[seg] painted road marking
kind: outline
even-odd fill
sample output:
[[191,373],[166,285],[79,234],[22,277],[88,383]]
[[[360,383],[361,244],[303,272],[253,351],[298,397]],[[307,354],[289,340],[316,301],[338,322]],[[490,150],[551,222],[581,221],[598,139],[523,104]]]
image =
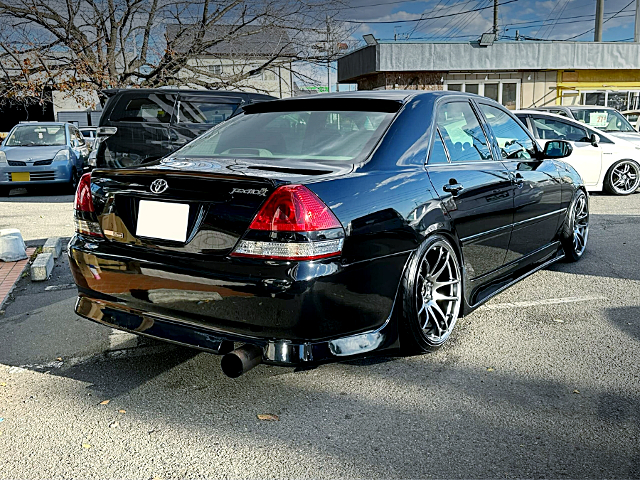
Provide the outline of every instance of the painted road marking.
[[569,297],[559,298],[543,299],[532,301],[512,302],[483,305],[485,309],[498,310],[516,308],[524,308],[545,305],[552,305],[572,303],[587,302],[605,300],[607,299],[604,297],[597,297],[594,296],[590,297]]

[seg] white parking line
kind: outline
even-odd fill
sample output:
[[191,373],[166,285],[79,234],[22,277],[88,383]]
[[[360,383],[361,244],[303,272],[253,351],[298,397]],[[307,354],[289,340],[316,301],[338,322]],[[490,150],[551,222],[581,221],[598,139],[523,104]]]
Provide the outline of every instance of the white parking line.
[[511,302],[484,305],[484,308],[492,310],[498,310],[514,308],[520,308],[533,307],[543,305],[553,305],[571,303],[586,302],[602,300],[606,300],[606,297],[597,297],[593,296],[591,297],[568,297],[560,298],[542,299],[533,301]]

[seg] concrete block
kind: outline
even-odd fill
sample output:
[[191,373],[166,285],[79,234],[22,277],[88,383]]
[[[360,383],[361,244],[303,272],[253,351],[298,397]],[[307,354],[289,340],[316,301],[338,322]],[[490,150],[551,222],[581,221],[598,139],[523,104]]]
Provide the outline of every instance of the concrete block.
[[31,266],[31,277],[32,281],[43,281],[50,277],[54,264],[54,259],[52,253],[40,253],[35,260]]
[[60,237],[49,237],[45,243],[43,247],[43,253],[52,253],[54,258],[57,259],[60,255],[62,251],[62,241]]
[[19,230],[17,229],[0,229],[0,260],[7,262],[12,262],[22,260],[27,258],[25,246],[23,239]]

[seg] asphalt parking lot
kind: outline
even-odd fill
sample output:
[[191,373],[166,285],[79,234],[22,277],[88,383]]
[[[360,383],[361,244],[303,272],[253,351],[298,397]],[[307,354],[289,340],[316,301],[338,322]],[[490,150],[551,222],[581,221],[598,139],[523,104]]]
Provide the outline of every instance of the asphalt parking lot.
[[[524,280],[459,322],[449,344],[434,354],[411,357],[376,357],[321,366],[308,370],[260,366],[234,381],[221,374],[219,357],[169,345],[143,342],[74,316],[75,294],[65,258],[59,260],[51,279],[38,285],[23,277],[0,317],[0,478],[47,477],[189,478],[204,477],[257,478],[400,478],[509,478],[513,477],[640,478],[640,193],[621,198],[596,194],[591,196],[591,227],[587,251],[580,263],[555,265]],[[0,228],[19,227],[29,243],[53,235],[71,235],[71,196],[34,196],[26,193],[0,198]],[[278,421],[258,420],[262,414],[276,415]]]

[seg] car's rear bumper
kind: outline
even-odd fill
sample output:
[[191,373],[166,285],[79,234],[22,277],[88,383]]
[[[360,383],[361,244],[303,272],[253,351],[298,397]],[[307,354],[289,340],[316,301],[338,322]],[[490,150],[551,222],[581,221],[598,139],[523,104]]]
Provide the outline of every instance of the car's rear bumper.
[[381,327],[364,333],[316,342],[297,342],[286,339],[269,339],[240,335],[230,332],[204,328],[200,325],[186,323],[184,320],[142,311],[118,303],[90,297],[81,294],[77,301],[75,310],[78,315],[110,327],[156,339],[195,348],[215,354],[223,354],[232,349],[227,347],[232,343],[241,343],[259,346],[263,351],[263,362],[278,365],[289,366],[336,361],[342,358],[365,354],[370,352],[391,349],[397,347],[397,334],[396,325],[391,322],[391,315]]
[[[391,316],[400,278],[409,253],[384,257],[346,266],[333,259],[311,262],[292,262],[254,261],[245,259],[194,257],[168,257],[166,252],[148,252],[104,240],[95,240],[76,234],[69,243],[69,263],[80,294],[77,314],[119,328],[212,351],[217,348],[201,344],[202,331],[210,338],[257,344],[265,349],[288,344],[287,351],[318,344],[311,350],[324,349],[331,353],[311,355],[314,360],[355,354],[377,349],[388,345],[387,325]],[[154,332],[147,331],[148,319],[153,320]],[[356,347],[348,347],[343,342],[355,342]],[[383,338],[378,335],[382,328],[384,332]]]

